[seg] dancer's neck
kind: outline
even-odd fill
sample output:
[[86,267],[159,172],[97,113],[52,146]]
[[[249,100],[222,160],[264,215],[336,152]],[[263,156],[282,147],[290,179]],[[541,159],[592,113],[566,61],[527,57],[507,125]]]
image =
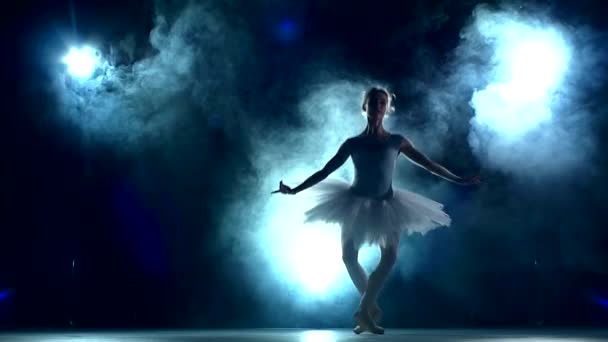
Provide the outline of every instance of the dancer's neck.
[[386,137],[389,133],[380,125],[381,126],[375,126],[368,124],[365,129],[363,133],[365,135],[380,138]]

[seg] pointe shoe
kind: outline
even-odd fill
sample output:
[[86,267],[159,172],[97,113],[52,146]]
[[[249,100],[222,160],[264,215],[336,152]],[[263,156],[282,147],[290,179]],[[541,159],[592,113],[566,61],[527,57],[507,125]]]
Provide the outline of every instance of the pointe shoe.
[[358,324],[353,330],[357,335],[365,331],[368,331],[374,334],[384,334],[384,328],[377,325],[372,319],[367,311],[368,310],[363,310],[359,309],[354,313],[354,318]]
[[384,334],[384,328],[376,325],[374,328],[369,329],[365,329],[363,328],[359,325],[358,325],[353,328],[353,332],[358,335],[366,331],[368,331],[374,334],[376,334],[380,335]]
[[358,325],[353,328],[353,332],[358,335],[366,331],[369,331],[375,334],[384,334],[384,328],[377,326],[375,328],[371,330],[367,330],[363,329],[360,325]]
[[374,334],[381,335],[383,335],[385,331],[386,330],[382,327],[377,325],[372,326],[374,327],[370,327],[369,331]]
[[364,332],[365,330],[359,325],[357,325],[357,327],[356,325],[354,329],[353,327],[353,332],[358,335]]

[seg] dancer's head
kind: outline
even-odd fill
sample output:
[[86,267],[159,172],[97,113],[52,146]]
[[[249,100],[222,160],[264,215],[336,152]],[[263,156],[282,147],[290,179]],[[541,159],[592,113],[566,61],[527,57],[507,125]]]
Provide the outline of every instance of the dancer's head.
[[369,122],[377,123],[381,123],[385,116],[390,115],[395,109],[393,103],[396,96],[383,87],[376,86],[371,88],[365,93],[362,105],[362,109]]

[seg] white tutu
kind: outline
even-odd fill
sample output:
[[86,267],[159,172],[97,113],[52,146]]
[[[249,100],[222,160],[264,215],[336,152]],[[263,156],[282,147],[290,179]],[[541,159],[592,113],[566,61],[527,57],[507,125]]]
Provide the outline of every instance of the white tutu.
[[393,189],[393,195],[385,199],[377,199],[358,195],[351,191],[351,184],[337,179],[327,179],[309,189],[316,200],[317,204],[306,212],[306,222],[320,221],[340,224],[342,234],[342,241],[352,240],[357,248],[365,244],[377,244],[384,246],[392,242],[398,241],[401,232],[424,234],[429,231],[442,226],[449,226],[451,222],[450,218],[443,210],[442,204],[412,192],[400,189]]

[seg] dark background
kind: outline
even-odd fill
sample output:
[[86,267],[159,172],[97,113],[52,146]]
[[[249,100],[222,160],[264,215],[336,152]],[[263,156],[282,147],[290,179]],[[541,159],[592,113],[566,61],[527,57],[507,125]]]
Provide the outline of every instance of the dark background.
[[[80,37],[114,42],[130,32],[136,38],[135,60],[154,53],[147,36],[154,25],[155,5],[149,1],[24,1],[4,14],[3,86],[2,145],[3,210],[0,226],[0,328],[35,327],[238,327],[318,326],[344,324],[350,317],[327,322],[320,318],[323,313],[298,315],[298,310],[289,309],[289,319],[280,319],[259,309],[265,299],[247,285],[246,266],[233,247],[219,242],[224,214],[246,180],[234,180],[244,173],[251,179],[265,177],[253,168],[252,146],[231,134],[222,119],[213,116],[214,107],[196,109],[209,115],[173,149],[163,150],[153,147],[138,151],[139,157],[117,151],[111,143],[98,142],[82,147],[75,123],[55,118],[58,111],[53,92],[46,85],[52,80],[51,63],[40,51],[50,51],[62,32],[72,32],[74,11]],[[552,190],[542,186],[504,190],[505,196],[522,196],[521,206],[515,207],[509,253],[499,247],[504,236],[469,233],[471,260],[483,259],[492,266],[479,274],[474,297],[467,301],[455,300],[435,286],[432,269],[407,279],[392,277],[386,288],[387,298],[399,298],[403,304],[395,305],[386,299],[387,326],[540,326],[605,325],[608,321],[608,234],[605,230],[607,159],[604,154],[608,135],[605,115],[594,121],[598,155],[582,172],[564,180],[569,184]],[[254,47],[241,66],[256,69],[255,79],[233,85],[252,121],[273,123],[269,129],[297,128],[299,123],[288,114],[299,100],[302,68],[313,61],[340,55],[340,71],[355,72],[396,85],[403,79],[426,79],[437,75],[419,66],[421,59],[444,65],[459,41],[459,35],[477,1],[376,1],[218,2],[216,9],[246,29]],[[599,33],[607,30],[601,1],[535,2],[548,8],[553,18],[570,25],[584,25]],[[589,97],[594,109],[605,106],[606,86],[599,86]],[[185,5],[180,1],[169,1],[160,6],[169,18]],[[503,191],[510,179],[505,175],[494,175],[494,191]],[[542,263],[518,263],[512,256],[534,254]],[[415,93],[400,97],[401,108],[417,101]],[[574,260],[588,259],[595,267],[582,267],[576,262],[567,262],[572,254]],[[475,196],[475,191],[453,190],[464,200]],[[535,207],[544,215],[527,217],[525,208]],[[448,243],[452,240],[434,236],[427,244]],[[204,151],[195,143],[197,134],[205,135]],[[475,163],[458,170],[464,173],[475,173]],[[213,97],[220,98],[226,94],[220,87]],[[475,221],[461,224],[476,227]],[[443,160],[450,160],[448,148]]]

